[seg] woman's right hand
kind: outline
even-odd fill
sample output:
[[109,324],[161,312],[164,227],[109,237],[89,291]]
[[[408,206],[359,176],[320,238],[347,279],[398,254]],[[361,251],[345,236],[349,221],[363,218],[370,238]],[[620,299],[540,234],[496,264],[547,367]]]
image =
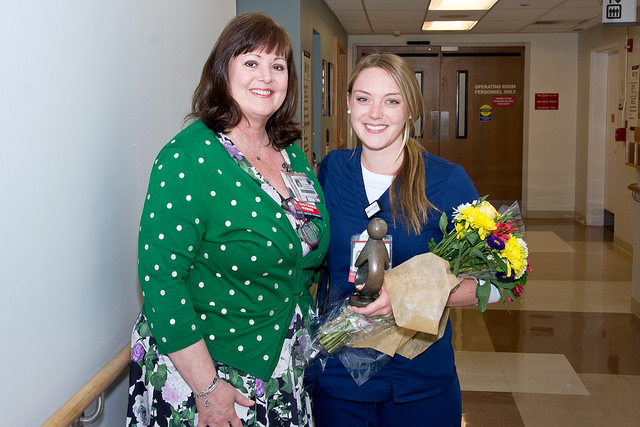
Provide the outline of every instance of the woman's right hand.
[[361,307],[349,306],[355,313],[368,317],[378,316],[387,317],[392,315],[393,313],[391,305],[390,298],[383,286],[379,291],[379,295],[377,299],[369,304],[365,307],[359,308]]
[[[198,422],[197,427],[229,427],[229,425],[236,427],[242,427],[242,423],[236,413],[234,404],[237,403],[242,406],[248,407],[253,406],[255,402],[241,394],[238,390],[224,380],[220,380],[218,387],[207,396],[196,399],[196,405],[198,416]],[[208,407],[204,404],[208,397],[210,403]]]

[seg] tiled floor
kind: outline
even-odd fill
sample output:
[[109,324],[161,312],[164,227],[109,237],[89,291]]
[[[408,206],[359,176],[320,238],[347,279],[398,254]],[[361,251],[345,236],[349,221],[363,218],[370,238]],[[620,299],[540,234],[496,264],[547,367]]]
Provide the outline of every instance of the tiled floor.
[[450,311],[454,332],[453,342],[463,394],[463,426],[520,426],[531,427],[612,426],[619,427],[640,425],[640,319],[630,312],[632,257],[612,244],[610,232],[601,227],[584,227],[572,220],[528,220],[526,231],[532,269],[521,304],[511,303],[508,311],[499,303],[491,305],[482,316],[476,308],[469,307]]

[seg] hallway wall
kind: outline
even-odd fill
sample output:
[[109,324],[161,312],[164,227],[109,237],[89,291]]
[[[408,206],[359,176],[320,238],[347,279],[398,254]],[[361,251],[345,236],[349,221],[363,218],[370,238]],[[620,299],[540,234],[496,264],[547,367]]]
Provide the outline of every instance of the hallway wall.
[[[0,17],[0,62],[2,66],[0,117],[2,149],[0,157],[0,243],[0,269],[3,295],[0,299],[0,342],[4,348],[0,357],[0,409],[3,426],[33,426],[40,425],[127,343],[141,302],[137,280],[137,233],[139,217],[152,162],[160,147],[181,128],[204,63],[223,25],[235,14],[235,1],[215,0],[194,0],[187,2],[113,0],[108,2],[26,0],[19,2],[2,2]],[[103,420],[93,426],[124,425],[127,387],[123,383],[108,396]]]
[[[621,92],[628,83],[628,78],[632,65],[640,65],[640,50],[636,46],[631,53],[626,53],[626,42],[628,38],[640,40],[640,28],[633,26],[626,27],[611,26],[605,27],[597,26],[581,34],[579,48],[579,66],[580,72],[578,110],[578,121],[586,123],[589,119],[589,105],[590,63],[592,54],[605,48],[620,49],[619,57],[621,74],[619,77]],[[615,229],[614,239],[623,244],[627,248],[636,248],[633,252],[634,260],[631,307],[633,312],[640,316],[640,203],[634,201],[626,186],[633,182],[640,182],[640,171],[620,163],[615,171],[615,176],[607,178],[617,181],[615,198],[617,202]],[[579,166],[576,175],[576,191],[577,212],[585,213],[587,209],[587,201],[589,192],[588,175],[589,154],[587,150],[578,150],[576,152],[576,159]],[[628,133],[631,127],[640,126],[640,120],[631,120],[624,110],[624,114],[617,123],[623,123],[627,119]],[[578,127],[578,140],[586,141],[588,137],[587,127]],[[621,142],[614,142],[616,151],[624,150],[625,145]]]

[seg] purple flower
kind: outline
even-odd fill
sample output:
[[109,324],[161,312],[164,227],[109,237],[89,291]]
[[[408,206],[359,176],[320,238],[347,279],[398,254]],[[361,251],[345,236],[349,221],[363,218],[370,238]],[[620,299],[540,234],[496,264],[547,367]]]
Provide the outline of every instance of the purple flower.
[[193,392],[183,379],[178,375],[173,375],[169,374],[166,379],[165,384],[161,387],[162,398],[173,406],[176,407],[186,401]]
[[142,360],[145,354],[145,351],[143,346],[140,342],[136,342],[133,346],[131,354],[131,361],[136,362],[138,362]]
[[490,235],[487,239],[487,244],[488,244],[490,248],[497,250],[503,250],[505,247],[505,242],[493,235]]
[[511,275],[507,276],[507,274],[503,272],[496,272],[495,274],[498,279],[499,280],[503,282],[509,282],[514,280],[515,278],[515,272],[513,271],[512,270]]
[[256,397],[262,397],[264,394],[265,390],[265,386],[264,381],[258,378],[256,380]]
[[243,158],[238,149],[231,141],[224,139],[221,142],[228,152],[230,156],[240,160]]

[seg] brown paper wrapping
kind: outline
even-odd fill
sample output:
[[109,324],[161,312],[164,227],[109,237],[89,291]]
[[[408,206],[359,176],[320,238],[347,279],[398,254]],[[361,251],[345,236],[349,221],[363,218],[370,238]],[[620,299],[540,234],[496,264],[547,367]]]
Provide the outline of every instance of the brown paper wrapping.
[[365,336],[361,337],[354,341],[349,343],[349,347],[364,348],[373,348],[390,356],[394,356],[397,352],[397,350],[410,340],[418,331],[415,331],[400,327],[395,325],[377,328],[376,328]]
[[411,359],[423,352],[443,335],[450,312],[446,305],[449,295],[459,282],[458,278],[450,272],[450,267],[447,261],[431,253],[426,253],[415,256],[385,273],[383,285],[390,298],[396,325],[373,331],[355,342],[348,344],[353,347],[370,347],[392,356],[398,354]]
[[390,298],[393,311],[396,322],[399,326],[434,335],[438,334],[439,325],[450,293],[457,285],[459,281],[456,276],[451,273],[449,263],[445,260],[431,253],[424,253],[416,256],[386,272],[384,278],[384,286]]

